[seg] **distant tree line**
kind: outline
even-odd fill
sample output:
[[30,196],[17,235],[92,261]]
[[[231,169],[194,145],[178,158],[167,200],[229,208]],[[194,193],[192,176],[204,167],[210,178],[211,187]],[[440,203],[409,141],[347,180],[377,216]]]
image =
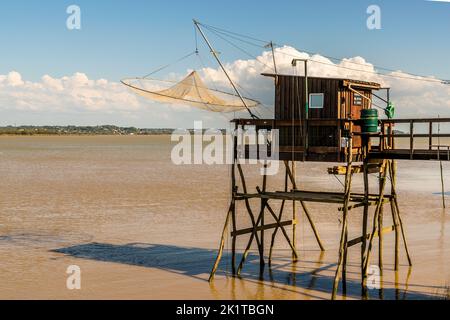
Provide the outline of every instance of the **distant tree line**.
[[143,129],[132,127],[121,127],[110,125],[103,125],[101,126],[12,126],[0,127],[0,135],[165,135],[173,133],[173,129]]

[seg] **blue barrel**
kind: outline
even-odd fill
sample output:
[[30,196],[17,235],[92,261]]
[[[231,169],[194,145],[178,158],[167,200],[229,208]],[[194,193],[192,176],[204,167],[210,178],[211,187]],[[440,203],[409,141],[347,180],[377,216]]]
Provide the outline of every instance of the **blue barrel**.
[[363,109],[361,111],[362,129],[362,133],[377,133],[378,131],[378,110],[374,109]]

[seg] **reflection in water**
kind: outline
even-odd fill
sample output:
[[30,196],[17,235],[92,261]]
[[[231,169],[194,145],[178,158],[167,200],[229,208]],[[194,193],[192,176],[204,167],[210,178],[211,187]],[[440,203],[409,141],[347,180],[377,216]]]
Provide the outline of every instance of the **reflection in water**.
[[412,267],[410,266],[409,265],[407,275],[405,283],[405,288],[403,298],[404,301],[406,299],[406,295],[409,289],[409,281],[412,271]]
[[324,251],[320,251],[318,259],[316,264],[316,268],[311,272],[311,279],[308,289],[311,290],[315,288],[317,279],[316,274],[317,273],[321,270],[321,268],[325,253]]
[[[248,263],[241,278],[231,277],[224,273],[225,264],[221,265],[221,276],[225,275],[225,285],[220,287],[228,290],[232,299],[236,299],[242,296],[252,299],[267,299],[266,292],[268,288],[284,291],[283,298],[295,298],[295,294],[301,293],[305,296],[315,299],[324,298],[312,292],[330,293],[334,276],[332,270],[335,264],[324,264],[325,253],[320,252],[317,261],[303,261],[287,263],[283,261],[278,264],[275,258],[272,267],[263,274],[263,280],[258,276],[259,264],[259,257],[255,254],[249,254]],[[53,250],[60,253],[78,258],[127,264],[160,269],[191,277],[206,282],[215,251],[206,249],[152,244],[137,244],[117,245],[93,243]],[[378,299],[399,299],[401,291],[397,273],[394,288],[380,288]],[[347,279],[347,292],[344,298],[361,299],[361,288],[359,280],[355,279]],[[428,299],[435,298],[435,296],[418,292],[411,292],[407,295],[411,268],[409,268],[404,287],[404,293],[402,299]],[[210,284],[211,295],[218,300],[221,296],[221,291],[215,281]],[[303,269],[299,269],[299,264],[304,264]],[[305,267],[310,263],[312,267]]]

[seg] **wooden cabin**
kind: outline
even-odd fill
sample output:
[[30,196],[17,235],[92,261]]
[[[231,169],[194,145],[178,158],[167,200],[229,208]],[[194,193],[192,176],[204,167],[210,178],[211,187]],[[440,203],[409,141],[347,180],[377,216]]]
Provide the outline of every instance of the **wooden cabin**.
[[[333,78],[308,77],[306,89],[304,76],[262,74],[265,76],[274,78],[275,88],[274,119],[254,120],[234,120],[235,123],[243,125],[255,125],[260,129],[279,129],[280,160],[342,162],[346,161],[345,152],[348,133],[346,128],[351,120],[353,123],[353,133],[361,132],[361,125],[356,120],[360,119],[362,109],[367,109],[371,107],[372,91],[380,89],[380,84],[357,80]],[[356,161],[360,159],[362,142],[361,137],[356,134],[353,139],[353,152]]]

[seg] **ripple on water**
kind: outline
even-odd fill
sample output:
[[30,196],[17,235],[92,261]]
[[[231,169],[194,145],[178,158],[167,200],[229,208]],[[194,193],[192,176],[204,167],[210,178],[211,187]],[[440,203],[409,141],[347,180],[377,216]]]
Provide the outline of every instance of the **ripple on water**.
[[48,234],[26,233],[19,233],[15,234],[0,235],[0,246],[28,247],[39,248],[54,248],[62,246],[91,242],[93,238],[93,236],[86,234],[68,234],[62,235]]

